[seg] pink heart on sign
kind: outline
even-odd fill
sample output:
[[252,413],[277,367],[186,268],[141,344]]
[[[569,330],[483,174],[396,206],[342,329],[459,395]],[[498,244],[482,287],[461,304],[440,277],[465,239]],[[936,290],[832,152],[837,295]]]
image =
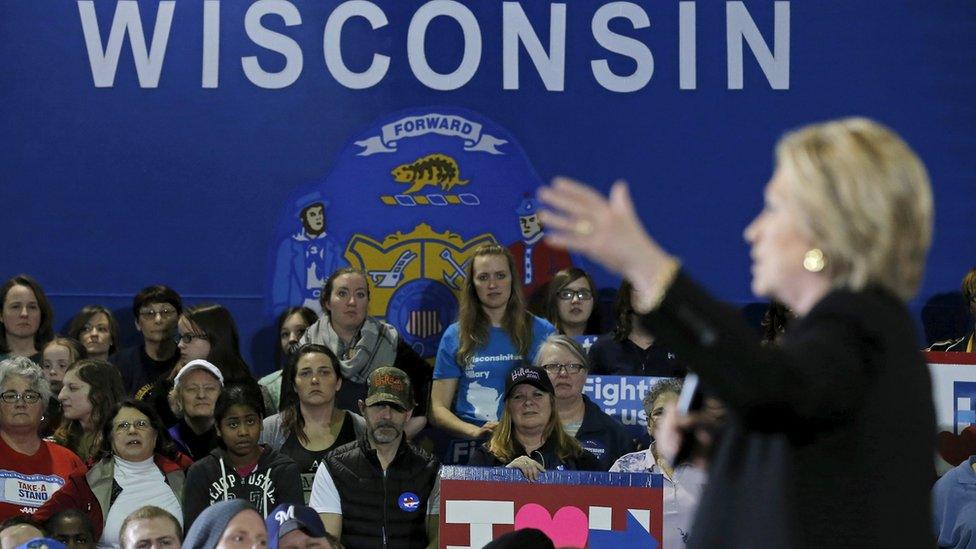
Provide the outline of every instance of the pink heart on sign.
[[588,537],[588,518],[579,508],[570,506],[562,507],[552,517],[546,508],[537,504],[526,504],[520,508],[515,517],[514,529],[533,528],[541,530],[551,539],[556,547],[572,547],[581,548],[585,547]]

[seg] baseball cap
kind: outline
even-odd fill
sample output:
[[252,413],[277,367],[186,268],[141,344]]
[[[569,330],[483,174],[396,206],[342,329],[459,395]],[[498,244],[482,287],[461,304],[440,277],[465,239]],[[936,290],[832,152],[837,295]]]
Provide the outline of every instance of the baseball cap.
[[547,393],[554,393],[554,389],[550,379],[546,371],[539,367],[529,365],[515,366],[510,372],[506,380],[505,391],[505,399],[507,400],[515,386],[525,383],[533,386]]
[[176,376],[174,382],[174,386],[178,386],[181,379],[194,370],[203,369],[216,377],[222,386],[224,385],[223,375],[217,367],[209,361],[201,359],[195,359],[183,366]]
[[265,520],[268,533],[268,548],[277,549],[279,539],[292,531],[301,530],[313,538],[326,538],[326,531],[319,515],[315,510],[308,506],[285,503],[278,506],[270,513]]
[[395,367],[380,367],[373,371],[368,378],[368,390],[364,405],[369,406],[380,403],[387,403],[394,404],[405,410],[413,409],[414,405],[413,395],[409,378],[405,372]]

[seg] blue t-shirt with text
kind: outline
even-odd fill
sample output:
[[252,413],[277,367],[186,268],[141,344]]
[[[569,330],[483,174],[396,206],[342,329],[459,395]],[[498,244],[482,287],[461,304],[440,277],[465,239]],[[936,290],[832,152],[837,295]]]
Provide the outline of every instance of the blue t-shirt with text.
[[438,350],[432,379],[458,379],[458,385],[452,410],[459,419],[472,424],[481,425],[489,421],[497,421],[501,414],[505,383],[508,372],[517,365],[528,363],[533,359],[540,345],[556,329],[547,321],[532,315],[532,341],[527,358],[519,355],[509,335],[501,328],[491,326],[487,344],[474,352],[470,367],[462,367],[455,358],[458,350],[458,323],[451,324],[443,334]]

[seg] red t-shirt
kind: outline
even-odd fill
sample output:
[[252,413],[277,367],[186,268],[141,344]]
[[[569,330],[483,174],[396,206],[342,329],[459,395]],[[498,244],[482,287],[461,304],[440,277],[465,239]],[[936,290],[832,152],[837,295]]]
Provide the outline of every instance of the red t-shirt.
[[17,515],[31,515],[52,496],[54,492],[61,488],[72,471],[83,465],[81,459],[69,449],[48,441],[41,441],[41,446],[35,454],[28,455],[15,451],[0,436],[0,522]]

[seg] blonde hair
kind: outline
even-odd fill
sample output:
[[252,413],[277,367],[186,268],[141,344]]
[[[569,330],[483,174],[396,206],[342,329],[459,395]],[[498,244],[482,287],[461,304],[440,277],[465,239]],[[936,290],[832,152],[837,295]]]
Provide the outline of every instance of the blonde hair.
[[[550,416],[544,429],[543,439],[547,441],[555,436],[555,451],[560,460],[564,461],[572,457],[578,457],[584,451],[578,441],[567,433],[560,422],[556,411],[555,396],[551,393],[546,393],[550,401]],[[487,445],[489,451],[500,461],[507,463],[516,458],[514,426],[507,400],[503,408],[502,415]]]
[[777,166],[787,174],[784,181],[799,213],[800,228],[823,252],[826,259],[826,272],[835,286],[859,290],[870,284],[881,285],[906,301],[916,293],[923,274],[925,257],[931,241],[933,212],[930,184],[924,165],[904,141],[890,129],[866,118],[848,118],[804,127],[784,135],[776,147]]
[[459,301],[458,323],[459,345],[455,358],[462,367],[468,367],[476,350],[487,344],[491,322],[481,305],[474,283],[474,264],[477,257],[500,256],[506,258],[510,274],[511,290],[502,322],[502,327],[511,339],[514,346],[524,358],[528,353],[532,342],[533,328],[531,314],[527,311],[520,278],[512,254],[505,248],[496,244],[485,244],[476,249],[465,269],[465,277]]

